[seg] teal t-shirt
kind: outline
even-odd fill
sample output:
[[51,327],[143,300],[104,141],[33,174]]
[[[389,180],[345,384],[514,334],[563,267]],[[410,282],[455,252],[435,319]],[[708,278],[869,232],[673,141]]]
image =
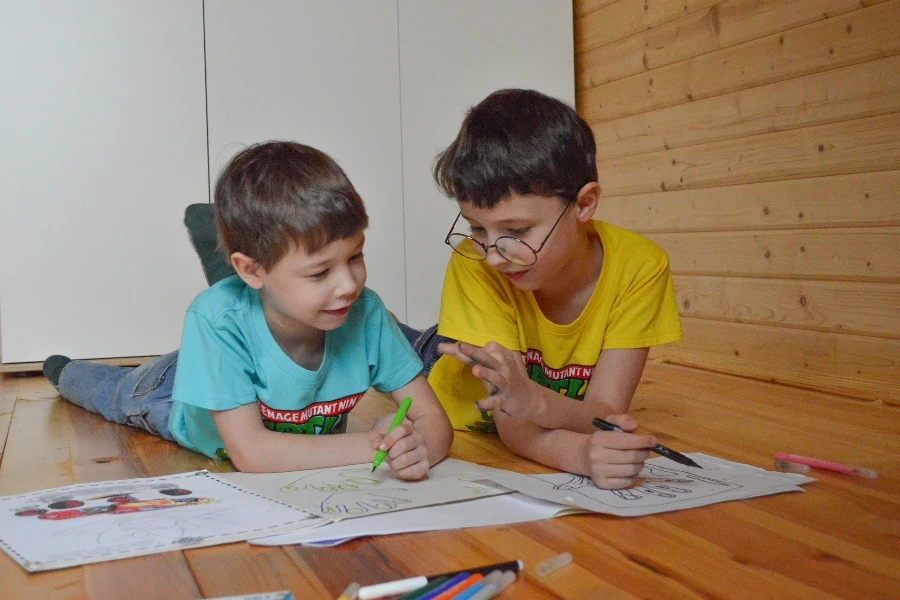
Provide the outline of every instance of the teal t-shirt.
[[386,393],[396,390],[411,381],[422,370],[422,364],[376,293],[365,287],[351,308],[344,325],[326,333],[324,357],[317,371],[310,371],[294,363],[279,347],[266,323],[258,292],[248,286],[236,275],[217,283],[197,296],[187,311],[177,365],[169,424],[170,431],[180,444],[214,458],[224,458],[227,454],[210,414],[210,410],[227,410],[251,403],[257,403],[263,423],[270,430],[289,433],[321,434],[346,432],[347,415],[370,387]]

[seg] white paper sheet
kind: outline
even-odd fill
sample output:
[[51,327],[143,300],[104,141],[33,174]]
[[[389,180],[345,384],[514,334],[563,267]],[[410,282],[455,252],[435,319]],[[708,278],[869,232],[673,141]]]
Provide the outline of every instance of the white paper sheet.
[[373,473],[369,464],[284,473],[262,474],[234,473],[219,474],[222,478],[241,486],[298,507],[318,516],[337,521],[481,498],[510,492],[494,485],[477,482],[483,475],[478,465],[452,459],[446,459],[430,470],[426,479],[418,481],[402,481],[393,477],[387,467],[380,468]]
[[804,491],[797,485],[815,480],[803,475],[788,473],[776,473],[698,453],[687,454],[704,468],[700,469],[683,466],[660,456],[647,461],[637,484],[625,490],[606,490],[597,488],[588,477],[564,473],[558,474],[524,475],[494,468],[485,476],[506,487],[533,497],[581,508],[595,512],[625,516],[638,516],[696,507],[722,502],[793,491]]
[[465,502],[420,508],[406,511],[372,516],[362,519],[327,524],[322,527],[251,540],[253,544],[270,546],[292,544],[334,546],[352,539],[365,536],[501,525],[542,520],[564,515],[582,513],[586,511],[516,493],[483,498]]
[[661,456],[648,460],[639,483],[626,490],[600,490],[589,478],[570,474],[525,475],[450,459],[432,469],[437,473],[464,472],[497,482],[518,492],[509,495],[474,500],[469,502],[415,509],[398,514],[379,515],[347,523],[328,523],[321,527],[251,540],[256,545],[301,544],[323,546],[333,546],[357,537],[507,524],[539,520],[570,514],[597,512],[622,516],[636,516],[677,510],[733,500],[792,491],[803,491],[798,485],[815,480],[804,475],[771,472],[752,466],[696,453],[689,455],[703,466],[703,470],[684,467]]
[[81,484],[30,493],[0,497],[0,547],[28,571],[41,571],[173,550],[191,548],[244,540],[317,525],[327,521],[296,507],[260,495],[218,478],[207,470],[159,477]]

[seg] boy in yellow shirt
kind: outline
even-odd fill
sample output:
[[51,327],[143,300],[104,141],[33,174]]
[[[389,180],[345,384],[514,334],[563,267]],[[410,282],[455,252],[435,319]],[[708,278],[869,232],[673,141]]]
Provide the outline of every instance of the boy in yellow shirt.
[[600,196],[592,131],[570,106],[531,90],[500,90],[470,110],[455,141],[439,155],[433,175],[444,192],[459,203],[460,213],[444,241],[454,249],[446,271],[438,326],[420,335],[405,330],[425,363],[428,379],[456,429],[495,430],[513,452],[557,469],[590,476],[600,488],[621,488],[633,483],[656,441],[653,436],[595,430],[591,420],[599,416],[632,433],[638,424],[625,415],[640,378],[650,346],[682,339],[666,253],[653,242],[607,223],[593,220]]

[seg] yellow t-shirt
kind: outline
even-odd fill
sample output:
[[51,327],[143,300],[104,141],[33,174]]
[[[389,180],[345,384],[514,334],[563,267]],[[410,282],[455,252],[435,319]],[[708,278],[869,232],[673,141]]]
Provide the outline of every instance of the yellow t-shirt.
[[[582,313],[571,323],[562,325],[551,322],[542,313],[531,292],[521,291],[485,262],[468,259],[455,253],[450,258],[444,282],[438,331],[441,335],[481,346],[492,340],[507,348],[521,352],[531,379],[568,397],[582,400],[601,351],[612,348],[639,348],[679,341],[682,336],[667,255],[659,246],[644,237],[600,221],[592,221],[604,251],[601,273],[596,286]],[[433,367],[428,380],[449,416],[454,428],[487,432],[495,430],[490,414],[475,409],[474,402],[485,397],[484,386],[471,373],[471,367],[444,355]]]

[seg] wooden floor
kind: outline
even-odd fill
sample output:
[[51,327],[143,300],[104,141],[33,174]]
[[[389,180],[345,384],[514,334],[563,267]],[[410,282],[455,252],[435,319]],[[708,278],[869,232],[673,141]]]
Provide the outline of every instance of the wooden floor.
[[[329,550],[292,546],[268,548],[241,543],[147,556],[30,575],[4,553],[0,553],[0,596],[5,598],[78,599],[148,598],[185,599],[290,589],[298,599],[336,597],[350,581],[369,584],[401,577],[445,571],[519,558],[527,569],[501,598],[648,598],[659,599],[842,598],[858,600],[900,598],[900,409],[669,365],[652,364],[647,366],[632,411],[645,430],[657,432],[663,444],[768,468],[777,450],[812,455],[879,470],[879,478],[872,480],[819,471],[805,493],[784,494],[646,517],[574,516],[522,525],[365,538]],[[229,467],[138,431],[109,423],[61,400],[44,378],[4,375],[0,379],[0,494],[5,495],[84,482],[159,475],[202,469],[221,471]],[[493,436],[458,433],[450,454],[457,458],[524,472],[539,472],[538,466],[511,456]],[[384,399],[371,394],[353,411],[350,428],[361,429],[391,408]],[[573,553],[575,563],[543,579],[534,574],[535,564],[565,550]]]

